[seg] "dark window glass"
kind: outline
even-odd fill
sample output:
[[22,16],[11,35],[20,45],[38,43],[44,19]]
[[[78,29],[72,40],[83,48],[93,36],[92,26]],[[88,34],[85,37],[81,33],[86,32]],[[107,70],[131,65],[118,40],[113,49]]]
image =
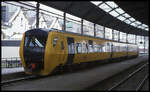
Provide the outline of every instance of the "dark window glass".
[[93,41],[91,40],[89,40],[89,53],[92,53],[93,51]]
[[68,53],[70,54],[74,54],[74,43],[70,43],[69,45],[68,43]]
[[82,48],[81,43],[77,43],[76,45],[77,53],[81,53],[82,52]]
[[88,52],[87,49],[86,43],[82,43],[82,53],[87,53]]
[[94,46],[94,52],[99,52],[99,47],[96,43]]
[[47,44],[42,41],[44,39],[40,38],[38,38],[33,36],[31,37],[25,37],[25,46],[28,47],[45,47],[45,44]]
[[101,52],[105,52],[106,50],[106,49],[105,45],[100,45],[101,47]]
[[53,47],[56,46],[58,39],[56,36],[53,41]]

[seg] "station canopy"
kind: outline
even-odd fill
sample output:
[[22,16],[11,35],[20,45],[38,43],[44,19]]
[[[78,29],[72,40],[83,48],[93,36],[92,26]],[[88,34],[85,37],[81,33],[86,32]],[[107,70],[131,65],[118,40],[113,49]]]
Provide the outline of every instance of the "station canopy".
[[128,2],[130,1],[124,2],[126,1],[122,2],[104,1],[97,1],[81,2],[71,1],[73,2],[54,1],[48,2],[50,1],[39,1],[39,3],[52,7],[65,12],[76,16],[100,25],[114,29],[125,33],[138,35],[143,36],[149,36],[149,27],[147,26],[148,22],[148,14],[149,10],[148,6],[149,2]]

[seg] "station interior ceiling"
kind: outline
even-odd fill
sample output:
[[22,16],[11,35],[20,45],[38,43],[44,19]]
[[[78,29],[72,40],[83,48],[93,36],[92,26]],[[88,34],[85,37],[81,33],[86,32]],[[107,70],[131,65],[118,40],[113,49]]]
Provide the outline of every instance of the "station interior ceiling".
[[116,1],[114,2],[124,10],[130,14],[131,16],[145,24],[148,25],[149,23],[148,24],[149,20],[148,21],[149,18],[149,1],[148,0],[143,2],[141,1],[135,1],[137,2],[133,1]]
[[[112,16],[96,6],[90,2],[73,2],[51,1],[53,2],[45,1],[40,1],[38,2],[48,6],[55,8],[59,10],[61,10],[67,13],[69,13],[78,17],[85,19],[94,23],[99,24],[103,26],[105,26],[123,32],[130,34],[133,34],[143,36],[149,36],[149,31],[145,31],[145,30],[134,27],[123,22]],[[148,24],[148,16],[149,8],[148,6],[149,2],[144,3],[140,2],[131,2],[127,1],[129,2],[114,2],[116,3],[128,13],[132,16],[136,18],[140,21],[145,22],[143,23]],[[133,11],[134,9],[134,13]],[[143,14],[144,12],[144,16]]]

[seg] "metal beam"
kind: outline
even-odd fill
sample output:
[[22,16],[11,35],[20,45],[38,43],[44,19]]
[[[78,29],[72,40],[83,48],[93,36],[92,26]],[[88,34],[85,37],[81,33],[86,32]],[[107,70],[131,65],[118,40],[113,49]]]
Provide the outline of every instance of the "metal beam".
[[120,42],[120,31],[118,31],[118,42]]
[[125,12],[121,14],[120,13],[117,17],[116,15],[116,18],[120,16],[125,17],[121,15],[125,14]]
[[112,40],[114,40],[114,30],[112,28]]
[[83,35],[83,19],[81,19],[81,35]]
[[128,43],[128,33],[126,33],[126,43]]
[[103,27],[104,29],[104,40],[105,38],[105,27]]
[[[129,17],[124,20],[122,21],[124,22],[130,18],[131,18],[133,17]],[[131,22],[130,19],[129,21]]]
[[66,31],[66,13],[64,11],[64,20],[63,18],[64,21],[63,30]]
[[[119,12],[114,9],[119,8],[119,7],[114,8],[110,6],[110,5],[105,2],[106,5],[119,14],[121,14]],[[111,12],[110,10],[108,13]]]
[[40,6],[39,2],[37,2],[36,7],[36,28],[39,28],[39,6]]
[[137,35],[135,35],[135,44],[137,44]]
[[94,22],[94,37],[96,37],[96,24]]
[[145,52],[145,35],[144,37],[144,54]]

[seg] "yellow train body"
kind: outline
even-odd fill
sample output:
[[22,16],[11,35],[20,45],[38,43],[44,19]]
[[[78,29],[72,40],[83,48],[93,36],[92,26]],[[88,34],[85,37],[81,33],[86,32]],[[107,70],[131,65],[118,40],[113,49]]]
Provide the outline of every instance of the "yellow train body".
[[[86,44],[89,45],[88,42],[89,40],[93,41],[93,46],[99,45],[104,46],[108,43],[111,44],[114,42],[110,40],[106,40],[92,37],[78,35],[69,33],[61,32],[52,31],[48,33],[48,35],[44,52],[44,68],[40,70],[37,72],[30,72],[28,71],[26,66],[27,66],[25,62],[28,62],[24,60],[24,54],[23,56],[24,50],[24,43],[25,33],[23,36],[20,47],[20,56],[22,63],[23,66],[26,73],[29,74],[47,75],[51,73],[56,67],[60,65],[64,65],[68,62],[72,64],[78,64],[86,62],[100,61],[101,62],[104,60],[108,60],[111,58],[116,58],[123,57],[127,56],[127,51],[123,52],[113,52],[113,54],[110,52],[112,52],[111,47],[107,52],[106,48],[105,49],[106,51],[96,52],[95,52],[93,48],[93,52],[91,52],[89,51],[90,47],[88,46],[84,53],[78,53],[77,50],[79,47],[77,48],[76,44],[80,43],[86,45]],[[68,61],[68,57],[72,57],[67,53],[69,52],[68,49],[69,48],[67,38],[69,37],[74,39],[74,46],[73,44],[74,52],[72,62],[70,61]],[[132,50],[132,52],[128,52],[128,54],[129,56],[138,55],[137,51],[133,52]],[[56,38],[58,39],[54,47],[54,39]],[[112,56],[110,55],[112,54]]]

